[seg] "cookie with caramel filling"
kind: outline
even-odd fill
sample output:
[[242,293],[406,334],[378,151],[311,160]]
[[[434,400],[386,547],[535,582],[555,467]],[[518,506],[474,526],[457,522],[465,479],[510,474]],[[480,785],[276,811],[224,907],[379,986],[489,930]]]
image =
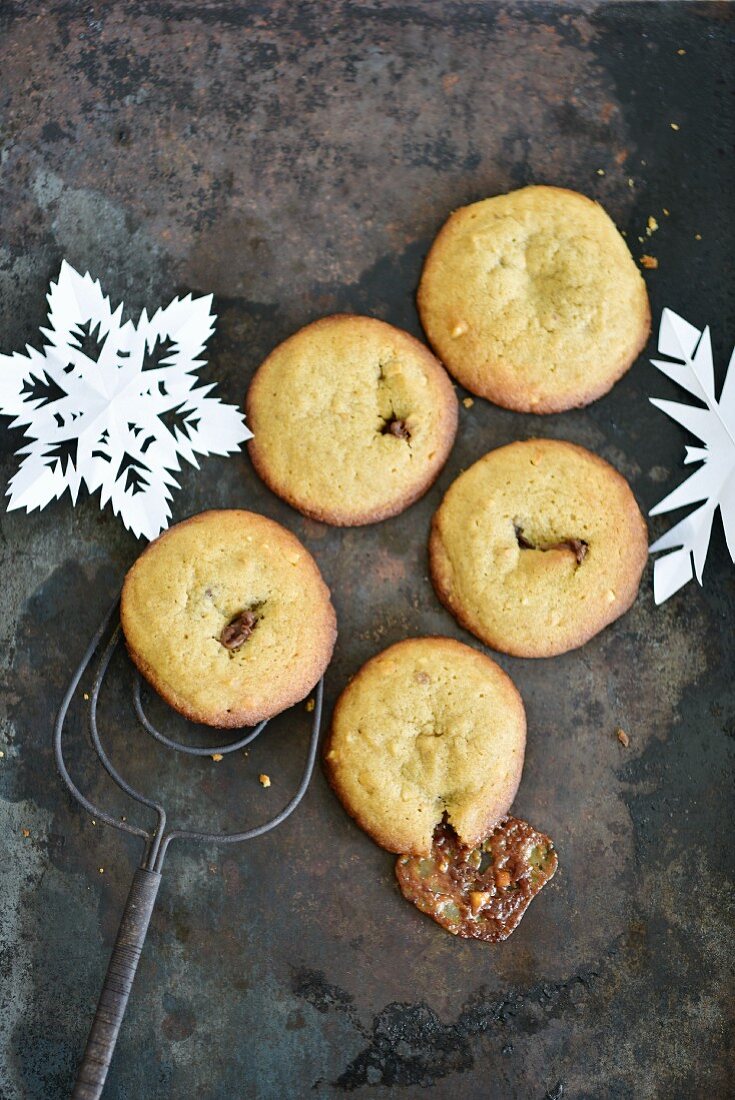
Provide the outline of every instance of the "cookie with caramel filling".
[[635,598],[647,557],[647,527],[628,483],[610,464],[580,446],[556,440],[537,439],[514,443],[490,452],[459,476],[449,488],[432,521],[430,540],[430,573],[438,596],[460,623],[493,648],[519,657],[547,657],[579,647],[629,609]]
[[375,318],[336,314],[311,323],[278,346],[258,368],[248,392],[246,406],[249,425],[254,434],[247,447],[256,470],[271,490],[307,516],[335,525],[352,526],[376,522],[402,512],[426,492],[437,477],[451,450],[457,427],[457,400],[448,375],[429,349],[407,333]]
[[325,751],[325,767],[331,784],[347,810],[376,842],[394,853],[429,854],[435,827],[446,817],[465,846],[480,843],[510,808],[520,780],[525,750],[526,722],[522,699],[508,675],[488,656],[455,640],[440,636],[400,641],[369,660],[345,688],[336,705]]
[[149,545],[127,574],[121,596],[121,622],[128,650],[138,669],[166,701],[187,718],[221,728],[250,725],[278,713],[305,697],[319,680],[330,659],[336,636],[336,619],[327,588],[312,556],[292,533],[266,517],[244,510],[206,511],[172,527]]

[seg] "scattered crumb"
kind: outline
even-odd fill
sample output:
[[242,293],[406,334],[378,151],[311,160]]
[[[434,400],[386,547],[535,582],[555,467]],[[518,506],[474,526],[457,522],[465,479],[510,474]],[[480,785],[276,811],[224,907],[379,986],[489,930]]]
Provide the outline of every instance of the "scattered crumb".
[[702,240],[702,235],[698,233],[696,234],[695,235],[695,240]]
[[638,241],[641,243],[643,243],[645,239],[644,237],[640,236],[638,236]]
[[308,713],[312,713],[315,708],[315,698],[311,698],[307,701],[305,709]]
[[677,123],[671,122],[670,125],[672,130],[677,131],[679,131],[680,127]]
[[22,828],[21,830],[22,836],[27,839],[30,835],[30,830],[26,828]]
[[634,187],[634,179],[629,177],[627,181],[630,188]]
[[104,874],[104,867],[99,867],[98,869],[100,874]]
[[121,821],[126,822],[127,820],[127,819],[126,815],[121,815]]
[[259,774],[259,781],[264,788],[271,787],[271,780],[269,776],[265,774]]
[[216,762],[220,762],[223,758],[223,754],[219,753],[214,753],[216,754],[212,754],[212,760]]
[[666,208],[662,208],[663,212],[664,215],[668,217],[670,213],[668,209]]
[[4,751],[1,751],[0,749],[0,759],[3,758],[4,758]]
[[93,819],[91,821],[92,826],[96,826],[96,821],[97,820]]
[[605,174],[605,170],[599,167],[596,171],[599,176],[604,176]]
[[88,701],[90,697],[89,694],[90,693],[84,692],[83,695],[83,699],[86,701]]
[[208,868],[211,874],[216,874],[217,872],[217,865],[213,864],[208,864]]
[[647,254],[645,254],[640,257],[640,262],[643,267],[647,269],[657,269],[659,265],[658,259]]
[[248,750],[243,750],[243,755],[244,757],[248,757],[249,753]]
[[677,50],[677,54],[680,56],[684,56],[686,54],[686,50],[683,48],[681,48]]
[[621,728],[617,728],[615,732],[617,738],[619,742],[624,748],[628,747],[630,743],[630,739],[626,731]]
[[652,235],[659,227],[658,223],[653,216],[649,216],[647,223],[647,229],[646,231],[648,236]]
[[463,403],[464,407],[468,409],[472,407],[474,403],[474,401],[471,397],[467,397],[463,399]]

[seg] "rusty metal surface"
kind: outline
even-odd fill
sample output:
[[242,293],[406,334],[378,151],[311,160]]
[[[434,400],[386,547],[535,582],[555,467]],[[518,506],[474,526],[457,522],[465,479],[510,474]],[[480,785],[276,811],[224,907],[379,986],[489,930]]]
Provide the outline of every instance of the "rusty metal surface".
[[[0,7],[0,343],[5,352],[37,340],[47,283],[64,256],[138,311],[183,290],[214,291],[219,319],[207,374],[230,400],[240,400],[253,369],[278,340],[315,316],[334,310],[366,311],[420,333],[413,298],[423,254],[451,207],[533,181],[568,185],[601,199],[626,232],[636,254],[653,252],[661,266],[648,277],[655,317],[668,304],[699,325],[711,321],[722,372],[734,328],[731,247],[732,8],[726,5],[402,3],[119,3],[10,3]],[[545,1097],[721,1097],[731,1074],[732,917],[733,623],[734,578],[717,528],[703,591],[692,585],[656,610],[649,571],[631,614],[576,653],[536,662],[499,658],[525,696],[530,742],[516,811],[557,840],[561,869],[506,945],[457,942],[402,901],[393,881],[393,861],[347,819],[319,773],[300,811],[275,833],[235,851],[173,847],[107,1092],[111,1100],[195,1096],[203,1100],[320,1096]],[[38,515],[0,515],[3,720],[0,735],[0,1097],[51,1100],[68,1095],[138,852],[133,843],[95,825],[68,799],[53,771],[50,726],[63,686],[139,546],[112,515],[87,498],[74,510],[65,499]],[[251,506],[290,526],[314,552],[333,590],[342,632],[327,682],[327,712],[347,677],[380,647],[408,635],[438,631],[469,640],[439,605],[428,582],[425,543],[430,515],[456,473],[493,446],[536,433],[572,439],[598,451],[627,475],[646,510],[682,478],[683,433],[646,403],[646,395],[675,392],[643,359],[611,394],[588,409],[548,418],[514,415],[480,401],[462,411],[458,442],[438,485],[407,514],[378,526],[341,532],[303,519],[263,488],[244,455],[184,470],[175,519],[209,506]],[[149,787],[153,772],[180,819],[235,825],[272,813],[300,768],[309,717],[298,708],[238,761],[169,760],[133,724],[122,663],[103,712],[109,745]],[[1,481],[12,473],[19,437],[3,430]],[[81,767],[98,798],[110,792],[93,768]],[[662,228],[640,244],[650,214]],[[631,735],[627,750],[613,736],[619,725]],[[256,780],[263,769],[274,779],[267,791]]]

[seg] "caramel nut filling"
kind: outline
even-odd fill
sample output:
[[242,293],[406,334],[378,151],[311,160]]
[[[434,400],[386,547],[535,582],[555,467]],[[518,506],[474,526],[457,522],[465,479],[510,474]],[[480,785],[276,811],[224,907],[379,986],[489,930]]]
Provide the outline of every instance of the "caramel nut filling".
[[429,857],[400,856],[396,865],[396,875],[404,897],[454,935],[494,942],[505,940],[518,925],[530,902],[556,872],[557,858],[552,841],[521,819],[507,817],[495,827],[490,837],[474,849],[465,848],[459,842],[454,830],[445,822],[437,827]]
[[241,647],[251,636],[258,620],[256,614],[251,610],[245,610],[236,616],[223,628],[219,639],[221,644],[229,650],[234,651]]
[[541,551],[556,550],[570,550],[574,555],[578,565],[582,563],[588,551],[588,543],[583,540],[575,538],[566,539],[549,545],[539,545],[532,542],[523,535],[523,528],[516,524],[515,527],[515,534],[518,545],[522,550],[537,550]]
[[394,418],[386,422],[382,430],[382,434],[389,434],[397,438],[403,439],[407,441],[411,439],[411,434],[405,420]]

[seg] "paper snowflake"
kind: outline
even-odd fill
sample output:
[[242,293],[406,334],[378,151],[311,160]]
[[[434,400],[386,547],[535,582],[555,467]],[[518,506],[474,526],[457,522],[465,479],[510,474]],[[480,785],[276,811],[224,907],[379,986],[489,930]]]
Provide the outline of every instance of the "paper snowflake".
[[690,405],[652,398],[651,402],[701,440],[704,447],[686,447],[684,463],[705,463],[676,489],[650,511],[652,516],[700,502],[700,506],[686,516],[650,547],[652,553],[664,550],[673,551],[654,563],[654,597],[656,604],[662,603],[695,575],[701,584],[715,513],[719,506],[730,557],[735,561],[735,351],[734,349],[718,402],[715,395],[714,371],[709,327],[701,331],[670,310],[664,309],[660,324],[658,350],[672,361],[652,360],[652,364],[700,401],[702,405]]
[[83,483],[91,494],[99,490],[101,508],[109,502],[128,528],[138,536],[153,538],[166,526],[171,514],[169,504],[182,458],[198,467],[196,455],[233,453],[250,435],[240,411],[210,395],[214,385],[200,385],[196,372],[206,361],[200,357],[213,330],[212,296],[176,298],[149,319],[144,309],[136,325],[130,320],[122,323],[123,303],[113,311],[98,282],[87,273],[83,278],[64,260],[57,283],[50,283],[48,328],[40,330],[48,341],[41,353],[27,345],[26,354],[0,355],[0,413],[13,418],[11,428],[22,428],[29,442],[18,451],[23,461],[8,485],[9,509],[41,509],[68,490],[74,503]]

